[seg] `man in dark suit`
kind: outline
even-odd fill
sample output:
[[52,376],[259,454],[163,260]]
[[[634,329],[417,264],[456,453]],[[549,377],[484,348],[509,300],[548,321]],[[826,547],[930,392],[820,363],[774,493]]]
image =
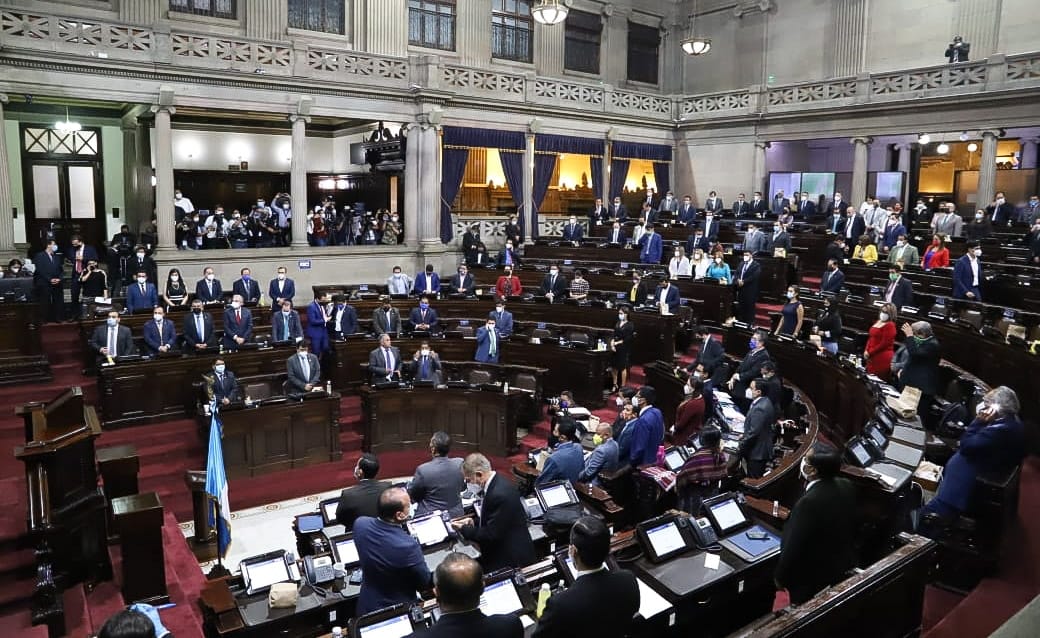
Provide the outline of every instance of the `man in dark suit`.
[[279,306],[285,300],[292,302],[295,295],[295,285],[294,280],[287,278],[287,269],[283,266],[278,266],[276,277],[269,282],[269,298],[273,306]]
[[515,266],[519,266],[521,261],[514,248],[515,244],[511,239],[507,239],[504,247],[500,252],[496,261],[498,265],[511,268]]
[[607,208],[603,203],[601,198],[596,198],[595,203],[589,214],[589,220],[590,226],[598,225],[607,222],[610,216]]
[[440,385],[442,381],[442,365],[438,354],[431,349],[428,341],[424,340],[420,343],[419,349],[414,353],[409,365],[412,376],[416,381],[429,381],[436,385]]
[[87,269],[88,263],[98,261],[97,251],[92,247],[84,244],[80,235],[74,234],[71,238],[69,251],[66,255],[66,260],[72,264],[72,276],[70,281],[71,301],[74,314],[79,312],[81,281],[81,277]]
[[846,211],[846,217],[844,226],[841,233],[845,238],[847,246],[852,247],[857,245],[860,237],[866,232],[866,223],[863,217],[855,208],[850,206]]
[[191,312],[184,317],[183,332],[187,351],[192,352],[200,351],[217,345],[217,340],[214,328],[212,316],[204,311],[202,301],[196,299],[192,301]]
[[340,340],[349,335],[355,334],[359,330],[358,325],[357,313],[353,306],[346,303],[347,299],[346,294],[338,293],[332,297],[332,304],[330,312],[330,318],[327,325],[329,335],[331,339]]
[[838,263],[834,258],[828,259],[827,267],[821,278],[821,293],[830,293],[837,294],[843,286],[845,281],[845,277],[838,267]]
[[435,295],[440,292],[440,280],[439,275],[435,272],[432,264],[427,264],[424,271],[416,274],[414,281],[413,294],[428,294]]
[[222,291],[221,282],[215,278],[214,271],[211,267],[206,267],[203,274],[203,278],[198,281],[196,285],[195,298],[201,301],[205,304],[222,301]]
[[721,214],[723,210],[723,203],[722,198],[717,195],[716,191],[712,190],[709,195],[704,204],[704,212],[706,213],[710,212],[714,214]]
[[884,295],[884,300],[895,305],[897,309],[901,308],[905,305],[913,305],[913,288],[911,282],[903,276],[901,272],[902,268],[897,264],[891,264],[889,267],[889,284]]
[[356,463],[353,473],[358,484],[342,490],[336,512],[336,522],[345,527],[347,531],[351,531],[356,520],[362,516],[377,516],[379,496],[392,485],[388,482],[375,480],[380,468],[379,459],[372,453],[363,453]]
[[753,325],[755,320],[755,308],[759,292],[759,281],[762,267],[754,260],[752,251],[744,250],[743,262],[734,275],[734,285],[736,289],[738,308],[737,318],[748,325]]
[[135,249],[135,257],[127,262],[126,268],[128,273],[145,272],[149,283],[157,284],[157,267],[155,261],[147,253],[146,248],[142,245],[137,245]]
[[507,310],[504,301],[500,300],[496,304],[495,310],[489,313],[488,318],[495,318],[495,325],[498,335],[503,338],[508,338],[512,333],[514,329],[513,314]]
[[626,207],[622,204],[620,196],[615,196],[608,213],[611,219],[617,220],[623,222],[627,221],[628,216]]
[[146,322],[143,327],[143,335],[146,346],[150,353],[155,354],[168,352],[176,347],[176,328],[174,322],[165,318],[165,311],[160,305],[153,309],[153,321]]
[[474,225],[467,228],[463,236],[462,246],[465,261],[470,262],[475,258],[477,250],[477,245],[480,241],[479,230],[478,226]]
[[815,201],[811,199],[808,192],[802,192],[798,207],[798,214],[800,218],[807,221],[813,219],[816,215],[817,210]]
[[747,216],[751,213],[751,204],[747,201],[744,193],[740,193],[736,201],[734,201],[731,207],[731,211],[735,217],[739,218]]
[[746,391],[752,380],[760,377],[762,368],[765,362],[772,359],[766,349],[768,334],[765,330],[758,329],[754,331],[749,342],[749,350],[730,379],[727,384],[732,396],[736,399],[739,406],[742,402],[746,405]]
[[659,284],[654,291],[651,303],[659,309],[663,306],[667,311],[668,314],[675,314],[678,310],[680,303],[680,296],[678,288],[671,285],[669,279],[664,279]]
[[510,567],[519,569],[532,564],[536,559],[533,543],[528,531],[526,513],[521,497],[515,486],[505,476],[499,476],[492,470],[490,462],[482,453],[472,453],[466,457],[462,467],[462,472],[469,490],[479,495],[475,507],[477,518],[476,525],[468,520],[453,521],[452,525],[464,539],[478,543],[481,552],[480,563],[487,572]]
[[679,224],[690,225],[696,222],[697,208],[693,205],[691,196],[685,195],[682,203],[679,207],[677,212]]
[[598,638],[620,638],[629,634],[640,603],[640,592],[636,578],[631,572],[621,569],[613,571],[607,569],[604,563],[610,551],[610,533],[602,520],[592,516],[582,516],[571,527],[568,553],[578,574],[572,586],[550,598],[534,632],[533,638],[573,638],[579,636],[590,636]]
[[764,217],[769,210],[769,203],[763,199],[761,191],[754,192],[750,211],[753,216],[760,218]]
[[643,223],[644,228],[657,223],[659,216],[659,211],[648,204],[649,203],[643,202],[639,216],[639,220]]
[[387,334],[396,336],[400,332],[401,326],[401,320],[399,312],[396,308],[392,306],[391,301],[389,297],[385,296],[381,298],[381,306],[373,310],[372,319],[372,327],[374,334],[378,335]]
[[949,63],[967,62],[969,57],[970,45],[968,42],[964,42],[961,36],[956,35],[948,46],[944,54]]
[[227,370],[225,361],[221,358],[217,358],[214,362],[212,375],[204,375],[208,395],[211,401],[219,405],[227,405],[239,399],[239,390],[236,377],[231,371]]
[[607,243],[617,245],[625,245],[627,238],[624,231],[621,226],[620,222],[614,221],[612,228],[607,235]]
[[901,329],[906,337],[903,343],[907,357],[903,367],[896,372],[899,383],[904,387],[918,388],[921,394],[918,404],[918,414],[926,428],[931,429],[932,425],[930,415],[932,399],[939,392],[939,369],[941,357],[941,347],[939,342],[934,336],[931,325],[926,321],[917,321],[912,324],[904,323]]
[[768,239],[768,250],[772,255],[778,247],[790,252],[791,248],[791,239],[784,226],[778,221],[774,223],[773,233]]
[[788,590],[791,603],[798,605],[809,600],[820,591],[843,580],[847,571],[856,565],[851,540],[856,536],[856,490],[848,480],[839,477],[841,466],[841,453],[828,444],[817,443],[805,455],[801,473],[807,484],[805,493],[796,503],[784,528],[780,554],[775,575],[776,586]]
[[561,237],[563,241],[579,242],[584,238],[584,230],[582,226],[578,224],[576,216],[572,215],[567,223],[564,225]]
[[231,305],[225,310],[223,320],[224,329],[223,344],[225,349],[236,350],[241,345],[252,340],[253,334],[253,321],[251,311],[243,306],[241,295],[234,294]]
[[298,312],[293,309],[291,301],[286,299],[281,302],[280,309],[272,315],[271,321],[272,339],[275,343],[280,343],[284,342],[295,343],[302,341],[303,337],[302,325],[299,316]]
[[974,301],[982,301],[980,286],[983,279],[983,266],[980,258],[982,254],[981,247],[977,241],[968,242],[966,253],[955,262],[953,276],[953,297],[959,299],[966,299]]
[[100,358],[113,358],[135,354],[136,350],[130,328],[120,325],[120,317],[118,311],[112,309],[108,314],[105,325],[96,327],[90,339],[90,345]]
[[556,444],[535,481],[537,487],[554,481],[565,480],[571,482],[576,481],[584,466],[584,456],[577,432],[577,425],[574,419],[569,417],[560,417],[555,423],[552,434],[556,440]]
[[286,363],[287,367],[287,373],[288,395],[295,398],[300,397],[309,392],[323,389],[321,385],[321,370],[318,358],[309,352],[309,342],[301,341],[298,345],[296,355],[289,357]]
[[464,264],[459,266],[456,274],[448,281],[452,292],[468,295],[473,294],[474,283],[472,275],[468,273],[468,267]]
[[151,309],[157,306],[159,302],[156,288],[154,284],[148,282],[147,275],[145,271],[137,271],[135,282],[127,287],[127,295],[126,308],[128,312],[132,314],[140,311]]
[[409,319],[412,330],[425,331],[434,331],[437,329],[439,320],[437,311],[431,307],[427,296],[421,297],[419,306],[411,311]]
[[767,464],[773,457],[773,434],[772,427],[775,420],[775,412],[773,404],[764,394],[758,379],[752,379],[745,396],[751,403],[745,416],[744,431],[738,445],[737,458],[744,460],[748,478],[758,478],[764,475]]
[[688,236],[686,247],[686,254],[690,256],[695,255],[694,251],[698,249],[702,250],[706,255],[710,253],[711,245],[710,241],[704,236],[703,232],[700,228],[696,228],[692,234]]
[[463,458],[448,458],[452,442],[451,436],[443,431],[436,431],[430,439],[430,451],[432,459],[418,466],[412,479],[406,484],[409,495],[416,504],[416,517],[439,510],[447,512],[453,519],[463,515],[461,493],[467,488],[461,470]]
[[719,228],[718,218],[713,212],[706,212],[702,230],[705,238],[711,243],[716,242],[718,236]]
[[785,195],[783,190],[781,189],[773,197],[770,211],[773,216],[779,216],[785,214],[789,211],[790,201]]
[[49,240],[44,250],[33,256],[34,272],[34,284],[36,299],[44,305],[46,320],[50,322],[57,322],[63,320],[65,316],[64,305],[64,295],[62,285],[63,262],[58,253],[58,247],[55,241]]
[[261,294],[261,290],[258,282],[251,277],[251,272],[249,268],[242,268],[240,272],[240,279],[233,282],[233,293],[242,296],[244,303],[255,303],[259,301]]
[[843,216],[848,206],[843,200],[842,192],[835,192],[832,199],[828,202],[825,213],[828,217],[839,216]]
[[484,363],[497,363],[499,359],[501,344],[500,338],[496,328],[496,319],[492,316],[488,316],[485,326],[478,328],[476,335],[477,349],[474,357],[476,361]]
[[374,513],[377,517],[361,514],[347,528],[353,530],[362,572],[362,583],[355,613],[359,616],[396,604],[415,602],[418,598],[417,592],[427,590],[433,582],[419,542],[403,528],[410,515],[411,500],[403,488],[388,488],[376,495]]
[[698,366],[703,366],[704,370],[710,375],[724,358],[725,354],[722,344],[717,340],[713,338],[709,329],[705,326],[697,326],[694,330],[695,337],[699,344],[699,349],[696,357],[687,369],[691,373],[695,371]]
[[369,370],[373,384],[391,381],[400,381],[401,359],[399,348],[391,346],[391,338],[389,334],[383,332],[380,337],[380,346],[370,352],[369,361]]
[[483,591],[483,571],[477,561],[459,552],[452,552],[445,557],[434,572],[434,590],[441,616],[428,630],[418,632],[415,636],[423,638],[457,638],[461,636],[507,638],[521,638],[524,634],[523,624],[516,614],[499,614],[486,616],[480,608],[480,601]]
[[316,294],[314,298],[307,308],[307,316],[308,320],[305,333],[311,344],[311,349],[317,356],[321,357],[323,353],[329,349],[329,344],[327,326],[329,316],[327,307],[329,294],[326,290]]
[[640,262],[644,264],[660,264],[663,251],[663,239],[658,233],[654,232],[654,228],[652,223],[645,224],[645,231],[638,243],[640,250]]
[[558,265],[554,263],[550,267],[549,272],[543,280],[538,294],[549,298],[550,303],[561,301],[566,298],[568,288],[569,284],[563,275],[560,274]]
[[847,257],[845,238],[841,236],[836,236],[833,241],[828,244],[826,248],[826,256],[829,260],[833,260],[837,263],[842,264]]

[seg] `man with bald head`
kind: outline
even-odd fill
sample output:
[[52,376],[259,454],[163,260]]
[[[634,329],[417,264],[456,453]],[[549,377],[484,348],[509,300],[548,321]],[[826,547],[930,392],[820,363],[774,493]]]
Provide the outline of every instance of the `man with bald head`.
[[522,623],[516,614],[487,616],[478,608],[483,590],[483,571],[478,562],[466,555],[455,551],[446,556],[434,572],[434,588],[441,615],[433,627],[417,635],[429,638],[455,638],[461,636],[493,636],[497,638],[520,638],[524,631]]
[[585,462],[583,470],[579,473],[578,482],[591,482],[597,486],[602,486],[598,476],[602,472],[612,473],[617,469],[619,457],[619,450],[617,442],[612,438],[612,423],[605,421],[601,421],[594,434],[593,441],[596,447]]
[[378,518],[363,516],[358,518],[353,527],[354,538],[362,569],[362,583],[357,605],[357,616],[400,603],[410,603],[417,600],[417,592],[430,588],[432,578],[419,544],[403,527],[410,514],[411,501],[407,492],[404,488],[391,488],[382,492],[378,499]]

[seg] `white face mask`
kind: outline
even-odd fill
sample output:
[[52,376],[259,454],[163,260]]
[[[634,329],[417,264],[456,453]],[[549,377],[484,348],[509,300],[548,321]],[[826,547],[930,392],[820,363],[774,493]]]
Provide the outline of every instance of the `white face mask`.
[[231,305],[233,309],[238,309],[242,306],[241,302],[236,301],[232,301]]
[[182,198],[182,196],[180,193],[176,193],[174,196],[176,200],[178,200]]
[[751,261],[751,257],[750,255],[746,255],[743,257],[743,261],[745,262],[749,262]]
[[213,281],[215,277],[215,275],[211,273],[207,274],[206,273],[205,278],[209,281]]
[[754,399],[753,392],[751,388],[747,388],[745,391],[745,397],[748,399]]
[[500,313],[504,311],[504,306],[497,306],[496,309],[496,311]]
[[982,253],[982,250],[980,249],[975,249],[973,252],[976,257],[981,257]]
[[286,274],[284,273],[278,273],[277,275],[277,279],[282,280],[283,280],[286,278]]
[[626,315],[622,313],[619,313],[618,318],[619,321],[625,321],[626,317]]
[[467,491],[473,494],[477,494],[481,492],[483,488],[480,484],[472,482],[466,482]]
[[694,379],[701,379],[703,376],[701,372],[694,372],[692,376],[693,376]]
[[163,321],[164,315],[160,314],[154,314],[153,316],[156,322],[160,323]]
[[897,240],[897,245],[901,247],[906,245],[906,241],[902,240]]
[[889,320],[889,314],[885,312],[881,312],[880,314],[879,312],[879,317],[880,321],[885,322]]
[[137,280],[139,284],[143,284],[146,283],[147,279],[142,277],[138,277]]
[[142,252],[138,252],[137,255],[138,259],[144,259],[146,255],[146,253]]
[[807,481],[811,479],[806,469],[807,465],[807,460],[803,457],[800,464],[800,474],[803,479]]
[[421,355],[424,356],[428,356],[430,351],[429,350],[424,348],[424,349],[421,350]]
[[986,402],[982,401],[977,404],[976,409],[976,414],[980,416],[983,412],[987,412],[990,408]]
[[557,276],[558,274],[558,270],[552,269],[554,270],[550,270],[550,274],[553,276]]
[[638,408],[641,402],[640,397],[636,396],[634,397],[633,397],[631,402],[634,408]]
[[787,298],[789,299],[793,299],[795,295],[795,293],[789,291],[789,292],[786,293]]
[[177,275],[173,274],[175,275],[170,275],[170,278],[171,282],[178,282],[179,280],[179,275]]

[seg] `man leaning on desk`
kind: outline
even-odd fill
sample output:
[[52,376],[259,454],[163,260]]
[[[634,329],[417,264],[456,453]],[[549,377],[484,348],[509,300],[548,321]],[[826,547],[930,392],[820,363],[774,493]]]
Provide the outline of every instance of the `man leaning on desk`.
[[569,588],[550,597],[533,635],[534,638],[574,638],[578,636],[588,636],[596,638],[622,638],[629,632],[640,603],[640,592],[635,576],[627,570],[607,570],[605,561],[610,551],[610,533],[603,521],[593,516],[582,516],[571,527],[568,553],[577,571],[575,582]]

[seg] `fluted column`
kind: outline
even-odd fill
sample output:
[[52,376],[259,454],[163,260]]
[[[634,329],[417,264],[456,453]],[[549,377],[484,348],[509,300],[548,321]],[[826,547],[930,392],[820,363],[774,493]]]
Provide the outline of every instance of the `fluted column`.
[[6,94],[0,93],[0,252],[7,253],[14,251],[14,223],[12,209],[10,174],[8,163],[8,157],[6,143],[6,136],[4,128],[4,105],[9,101]]
[[155,155],[156,167],[156,210],[158,233],[158,250],[175,249],[174,181],[171,118],[175,111],[173,106],[161,104],[150,108],[155,115],[156,147]]
[[354,0],[355,48],[369,53],[393,56],[408,56],[408,7],[407,0]]
[[901,194],[901,199],[905,203],[908,193],[909,175],[911,167],[911,157],[912,143],[899,143],[894,146],[898,153],[897,160],[897,170],[903,174]]
[[123,161],[124,181],[123,188],[127,222],[135,218],[130,215],[135,215],[145,210],[140,195],[139,173],[137,169],[138,154],[137,150],[138,138],[138,127],[136,118],[124,118],[121,124],[121,130],[123,134]]
[[292,247],[298,247],[303,248],[307,246],[307,218],[309,214],[309,206],[307,198],[307,184],[305,162],[306,132],[306,124],[310,121],[309,117],[298,114],[290,114],[288,118],[291,123],[290,191],[293,213],[291,222],[292,238]]
[[420,242],[425,246],[440,246],[440,214],[441,208],[439,159],[440,161],[440,143],[437,124],[438,116],[434,111],[420,116],[419,131],[418,136],[420,141],[418,150],[420,182],[418,197],[418,217]]
[[533,214],[534,157],[535,153],[535,134],[529,132],[526,136],[523,169],[523,218],[528,221],[525,225],[525,242],[531,242],[533,237],[538,237],[538,221],[537,216]]
[[989,56],[996,52],[1001,24],[1001,17],[1002,3],[994,0],[959,0],[956,4],[956,35],[960,35],[971,45],[969,53],[969,60],[978,60]]
[[868,158],[869,146],[873,139],[867,137],[854,137],[849,141],[854,147],[853,171],[852,175],[851,202],[861,202],[866,198]]
[[1024,138],[1020,140],[1021,151],[1020,149],[1020,169],[1034,169],[1038,167],[1038,143],[1040,143],[1040,139],[1036,138]]
[[490,64],[491,56],[491,41],[489,34],[492,5],[491,0],[458,0],[457,4],[456,33],[456,50],[460,57],[461,65],[470,67],[485,68]]
[[270,40],[284,39],[288,24],[287,2],[283,0],[239,0],[240,17],[244,19],[245,25],[245,33],[247,37]]
[[1002,135],[1000,130],[985,130],[981,132],[982,138],[981,155],[976,202],[978,208],[984,208],[992,202],[995,194],[996,168],[997,144],[998,138]]
[[614,85],[625,80],[627,75],[627,30],[629,10],[620,8],[613,4],[605,4],[601,12],[604,18],[604,37],[601,49],[601,65],[603,81]]
[[418,244],[418,230],[419,192],[421,176],[419,161],[420,137],[420,127],[413,123],[408,125],[406,131],[406,162],[404,174],[404,241],[407,246],[414,247]]
[[148,122],[138,117],[135,149],[136,155],[135,169],[137,173],[137,205],[143,209],[149,211],[154,210],[156,202],[156,191],[152,184],[153,171],[152,166],[151,141]]
[[137,24],[154,25],[163,18],[169,5],[168,0],[121,0],[119,4],[119,21]]
[[539,75],[558,77],[563,75],[564,66],[565,24],[549,25],[543,25],[535,22],[534,30],[535,44],[534,61]]
[[832,58],[833,76],[852,76],[863,70],[866,47],[865,39],[867,16],[867,0],[834,0],[833,5],[833,27],[828,38],[833,44],[833,53]]
[[753,186],[752,191],[762,191],[768,200],[768,195],[765,182],[766,176],[766,151],[770,146],[770,142],[754,142],[753,169],[752,178]]

